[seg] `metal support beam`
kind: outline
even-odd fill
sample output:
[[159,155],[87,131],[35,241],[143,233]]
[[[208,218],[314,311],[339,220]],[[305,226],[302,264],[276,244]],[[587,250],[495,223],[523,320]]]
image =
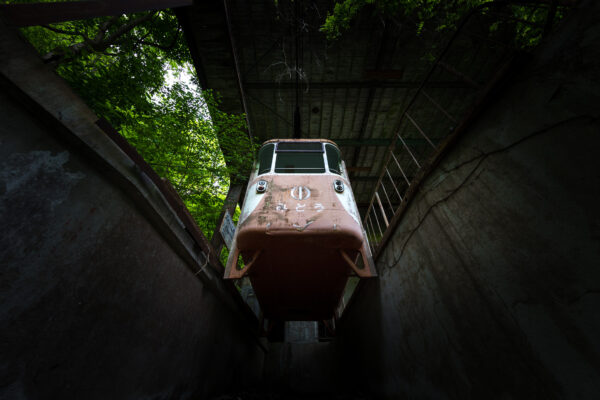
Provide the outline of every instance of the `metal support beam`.
[[352,183],[357,182],[362,182],[377,181],[379,178],[379,176],[356,176],[351,179],[351,181]]
[[440,61],[439,60],[438,65],[447,71],[461,79],[470,86],[476,89],[479,89],[480,87],[479,83],[469,77],[465,74],[460,71],[459,71],[454,67],[444,62]]
[[365,167],[354,166],[350,166],[346,168],[348,172],[368,172],[370,171],[372,167],[369,166]]
[[[307,86],[308,90],[338,89],[341,88],[375,88],[418,88],[422,82],[403,81],[367,80],[363,81],[331,81],[309,82]],[[295,84],[291,81],[278,82],[274,81],[246,81],[243,86],[249,90],[295,90]],[[428,82],[424,87],[431,88],[467,88],[471,86],[461,80],[459,81],[438,81]]]
[[6,4],[0,5],[0,13],[7,23],[16,26],[27,26],[40,25],[107,16],[113,16],[144,11],[189,6],[193,5],[193,0],[90,0],[83,1],[19,4]]
[[[367,127],[370,116],[371,110],[375,95],[376,89],[375,87],[369,87],[365,108],[362,117],[358,135],[358,139],[362,139],[366,134]],[[379,41],[379,47],[375,63],[375,68],[376,70],[380,69],[385,53],[386,44],[388,40],[388,28],[386,24]],[[349,165],[357,165],[359,158],[361,148],[356,146],[349,161]],[[350,173],[350,178],[355,174]]]
[[[352,147],[375,146],[388,146],[392,143],[392,139],[378,138],[352,139],[340,139],[330,138],[340,147]],[[409,138],[410,139],[405,139],[408,144],[413,145],[421,145],[427,143],[424,139],[418,138],[413,139]]]
[[252,142],[253,138],[252,129],[250,122],[248,114],[248,110],[244,88],[244,85],[242,81],[240,68],[240,64],[238,60],[238,54],[236,42],[233,33],[230,14],[229,4],[228,0],[223,0],[224,11],[228,34],[231,47],[232,54],[233,60],[233,64],[237,79],[238,87],[242,105],[247,125],[247,129],[249,137]]

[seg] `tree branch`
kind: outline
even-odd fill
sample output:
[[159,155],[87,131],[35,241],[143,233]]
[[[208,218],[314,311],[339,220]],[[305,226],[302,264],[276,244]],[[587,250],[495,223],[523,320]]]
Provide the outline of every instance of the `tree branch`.
[[108,30],[120,17],[118,16],[114,16],[100,25],[100,28],[93,40],[94,42],[99,43],[103,40]]
[[40,25],[44,28],[56,33],[69,35],[72,36],[85,36],[80,33],[81,32],[73,31],[69,31],[58,28],[53,27],[49,25]]
[[128,22],[120,27],[105,40],[102,44],[98,44],[97,47],[92,47],[96,50],[104,50],[111,45],[115,43],[117,39],[124,35],[140,24],[150,19],[154,16],[154,11],[149,13]]
[[83,38],[83,42],[76,43],[70,46],[66,49],[57,48],[49,52],[42,57],[45,62],[59,63],[65,60],[65,56],[69,55],[73,58],[81,54],[84,49],[89,49],[99,53],[113,56],[116,54],[109,53],[105,53],[108,48],[117,42],[117,40],[129,32],[137,26],[150,19],[155,15],[155,12],[150,12],[132,20],[121,26],[114,32],[107,37],[106,35],[110,27],[115,24],[119,17],[113,17],[101,25],[99,31],[93,40],[78,32],[71,32],[48,26],[43,27],[57,33],[67,34],[72,36],[76,35]]
[[173,49],[176,44],[181,32],[181,25],[178,25],[178,28],[174,37],[171,42],[167,45],[163,45],[156,43],[143,40],[144,38],[148,36],[147,34],[136,43],[141,44],[161,49],[165,51]]

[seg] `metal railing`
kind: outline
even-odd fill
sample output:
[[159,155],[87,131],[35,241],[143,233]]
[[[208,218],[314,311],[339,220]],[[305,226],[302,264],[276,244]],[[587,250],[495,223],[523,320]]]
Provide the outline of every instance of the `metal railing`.
[[[384,158],[373,194],[363,221],[374,256],[378,256],[423,180],[433,168],[450,143],[459,135],[476,113],[483,101],[506,71],[517,53],[523,50],[523,42],[539,40],[547,34],[554,23],[557,13],[562,12],[564,7],[572,7],[576,3],[563,1],[520,1],[516,0],[485,3],[471,11],[458,26],[448,42],[431,66],[420,86],[404,109],[394,136]],[[428,83],[450,75],[464,83],[463,87],[443,90],[438,92]],[[475,53],[477,62],[468,58]]]

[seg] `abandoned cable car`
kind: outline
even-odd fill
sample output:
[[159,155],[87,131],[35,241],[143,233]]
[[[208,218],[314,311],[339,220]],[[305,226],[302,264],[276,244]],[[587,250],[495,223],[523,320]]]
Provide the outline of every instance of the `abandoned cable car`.
[[[250,177],[243,206],[225,272],[225,279],[238,279],[245,275],[249,277],[264,317],[271,320],[327,320],[333,318],[349,276],[353,273],[362,278],[377,276],[373,260],[340,152],[334,142],[322,139],[276,139],[265,142],[260,150],[255,168]],[[246,265],[240,269],[237,262],[240,254]],[[363,263],[356,263],[360,254]]]

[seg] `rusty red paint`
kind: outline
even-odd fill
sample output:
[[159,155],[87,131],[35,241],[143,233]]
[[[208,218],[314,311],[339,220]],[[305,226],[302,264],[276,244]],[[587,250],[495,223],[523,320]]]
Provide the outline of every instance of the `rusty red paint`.
[[[350,190],[350,184],[346,178],[333,174],[267,174],[251,179],[247,191],[255,190],[256,183],[260,180],[267,181],[267,189],[255,208],[238,227],[232,252],[225,274],[226,279],[239,278],[245,274],[249,276],[265,317],[269,319],[290,320],[321,320],[333,318],[348,278],[355,268],[360,277],[371,277],[376,275],[375,270],[361,225],[346,209],[334,189],[333,182],[337,179],[343,180],[346,190]],[[236,269],[235,262],[240,252],[247,265],[243,270]],[[359,269],[352,263],[362,254],[364,268]]]

